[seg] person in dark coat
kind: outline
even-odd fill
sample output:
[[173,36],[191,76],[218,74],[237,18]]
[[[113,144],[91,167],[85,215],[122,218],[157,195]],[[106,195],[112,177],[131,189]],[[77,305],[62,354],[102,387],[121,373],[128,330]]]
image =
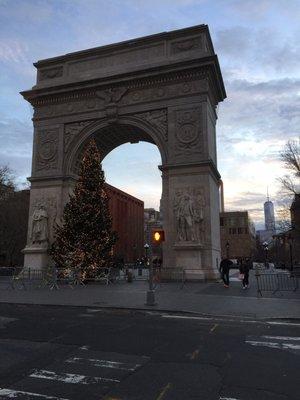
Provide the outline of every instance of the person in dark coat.
[[233,262],[229,259],[227,258],[223,258],[220,264],[220,270],[222,279],[224,283],[224,285],[227,289],[229,286],[229,271],[232,264],[233,266]]
[[240,273],[244,275],[242,282],[243,288],[243,289],[247,289],[249,286],[249,272],[252,267],[252,263],[250,259],[248,258],[246,258],[243,262],[240,269]]

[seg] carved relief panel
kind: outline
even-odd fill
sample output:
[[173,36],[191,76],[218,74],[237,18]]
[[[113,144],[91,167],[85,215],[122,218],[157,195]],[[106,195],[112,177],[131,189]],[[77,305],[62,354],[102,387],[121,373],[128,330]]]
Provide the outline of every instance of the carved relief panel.
[[174,128],[172,136],[172,149],[173,147],[172,156],[173,162],[186,162],[197,161],[200,159],[203,152],[203,127],[202,108],[198,105],[197,107],[180,109],[173,112],[173,126]]
[[205,208],[206,202],[203,187],[181,187],[174,190],[172,202],[173,202],[173,207],[174,229],[176,237],[176,243],[181,244],[204,244],[205,240]]
[[58,158],[59,136],[59,128],[45,128],[38,131],[35,138],[35,173],[39,174],[46,175],[58,169]]

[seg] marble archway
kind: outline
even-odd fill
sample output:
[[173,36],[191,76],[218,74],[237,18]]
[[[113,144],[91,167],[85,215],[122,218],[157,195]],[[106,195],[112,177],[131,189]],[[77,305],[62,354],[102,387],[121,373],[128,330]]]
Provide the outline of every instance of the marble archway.
[[[195,278],[214,278],[217,274],[217,265],[220,258],[219,207],[218,187],[220,176],[217,169],[216,138],[215,128],[217,116],[216,107],[226,96],[218,61],[214,51],[207,25],[193,27],[74,53],[37,62],[37,83],[31,90],[21,93],[34,107],[34,137],[28,241],[25,250],[25,265],[42,269],[49,261],[47,249],[53,238],[53,224],[60,217],[76,177],[77,167],[76,163],[87,139],[93,136],[96,140],[104,158],[115,147],[128,142],[147,141],[156,145],[160,151],[162,162],[160,167],[162,174],[162,202],[166,240],[163,247],[165,267],[181,267],[193,269]],[[40,241],[33,229],[36,220],[40,218],[47,227],[47,234]]]

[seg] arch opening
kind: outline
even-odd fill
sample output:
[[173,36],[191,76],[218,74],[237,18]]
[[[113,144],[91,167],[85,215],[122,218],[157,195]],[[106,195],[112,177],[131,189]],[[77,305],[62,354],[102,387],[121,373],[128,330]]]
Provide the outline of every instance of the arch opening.
[[91,138],[95,139],[97,145],[101,155],[101,160],[104,160],[108,154],[118,147],[127,143],[134,144],[141,142],[146,142],[157,146],[161,157],[161,163],[164,163],[166,159],[166,154],[163,143],[161,142],[160,135],[155,132],[155,128],[151,127],[140,127],[139,125],[130,123],[126,121],[116,124],[107,124],[103,126],[94,126],[87,130],[84,130],[73,147],[73,151],[70,155],[69,161],[67,165],[67,173],[78,175],[81,160],[85,147]]

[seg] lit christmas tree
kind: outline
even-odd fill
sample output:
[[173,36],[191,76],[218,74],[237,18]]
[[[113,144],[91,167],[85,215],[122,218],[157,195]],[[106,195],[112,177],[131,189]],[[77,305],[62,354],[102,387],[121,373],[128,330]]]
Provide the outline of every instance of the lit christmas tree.
[[65,205],[63,216],[63,225],[55,228],[55,240],[52,246],[50,253],[58,267],[65,268],[69,268],[74,271],[83,273],[83,276],[91,276],[95,275],[98,269],[111,266],[112,262],[112,248],[116,241],[116,233],[112,231],[112,221],[109,210],[108,201],[104,186],[105,182],[104,173],[100,161],[100,154],[97,148],[95,141],[91,140],[83,156],[81,166],[79,179],[75,187],[74,194],[70,196],[70,201]]

